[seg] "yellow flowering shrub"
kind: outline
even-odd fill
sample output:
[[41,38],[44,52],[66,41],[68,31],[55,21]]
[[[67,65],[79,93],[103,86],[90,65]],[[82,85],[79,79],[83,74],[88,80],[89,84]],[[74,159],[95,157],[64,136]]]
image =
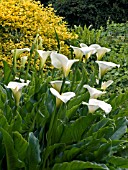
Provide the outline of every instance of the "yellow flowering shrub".
[[42,37],[43,42],[43,49],[46,50],[56,50],[57,48],[57,41],[55,37],[55,29],[57,33],[60,41],[61,47],[61,52],[67,54],[68,54],[68,47],[64,42],[65,40],[74,39],[76,36],[68,30],[68,28],[62,17],[57,16],[52,6],[44,7],[39,2],[31,0],[1,0],[0,3],[0,59],[4,59],[6,60],[11,64],[12,57],[11,50],[17,48],[23,48],[27,47],[30,48],[35,37],[36,37],[37,33]]

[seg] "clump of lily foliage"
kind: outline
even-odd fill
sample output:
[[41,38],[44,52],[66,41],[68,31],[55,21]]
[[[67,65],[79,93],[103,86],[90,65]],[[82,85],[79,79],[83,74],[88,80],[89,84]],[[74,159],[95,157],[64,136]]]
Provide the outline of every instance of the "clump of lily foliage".
[[[38,34],[31,48],[16,49],[12,50],[13,58],[12,69],[5,60],[3,63],[4,65],[3,75],[1,79],[0,90],[0,146],[1,150],[0,155],[0,165],[1,169],[6,169],[10,170],[14,169],[57,170],[66,170],[99,169],[109,170],[126,169],[128,168],[128,160],[127,119],[127,109],[124,105],[127,99],[128,94],[121,94],[118,96],[108,96],[110,86],[112,86],[113,80],[109,80],[104,83],[104,78],[108,71],[112,69],[119,69],[120,65],[115,63],[104,61],[103,58],[110,50],[97,44],[87,45],[82,43],[79,47],[70,46],[74,54],[71,59],[57,51],[49,51],[37,50],[38,37]],[[21,67],[17,69],[17,59],[22,53]],[[37,55],[40,60],[40,65],[38,70],[35,66],[37,59]],[[31,63],[32,56],[36,49],[36,56],[34,60],[34,64]],[[48,60],[51,64],[51,66],[47,71],[45,70]],[[22,56],[25,51],[28,55]],[[90,58],[90,64],[88,67],[88,61]]]

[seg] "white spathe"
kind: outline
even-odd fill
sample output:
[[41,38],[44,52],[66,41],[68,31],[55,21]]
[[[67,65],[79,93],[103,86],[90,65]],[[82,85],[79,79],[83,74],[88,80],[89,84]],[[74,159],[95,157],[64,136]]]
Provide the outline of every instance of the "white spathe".
[[24,67],[27,60],[28,56],[25,56],[21,57],[21,67]]
[[89,52],[90,55],[87,57],[85,58],[89,58],[92,53],[96,52],[95,51],[95,49],[87,46],[86,44],[82,43],[80,44],[81,48],[72,46],[71,44],[70,47],[73,48],[74,52],[76,58],[83,59],[81,58],[85,55],[86,56]]
[[108,71],[115,67],[118,67],[119,69],[120,65],[119,64],[111,63],[113,62],[100,61],[96,61],[96,62],[99,66],[99,79],[101,79],[104,74]]
[[105,111],[106,114],[110,113],[112,109],[111,105],[103,101],[95,99],[89,99],[89,103],[83,102],[82,103],[82,104],[87,105],[90,113],[94,113],[98,108],[100,108],[104,111]]
[[99,48],[98,48],[96,53],[97,59],[97,60],[101,60],[102,58],[105,54],[106,53],[111,51],[111,49],[103,47]]
[[54,52],[52,52],[50,56],[51,58],[51,62],[54,67],[59,69],[62,68],[64,76],[65,77],[67,77],[70,71],[71,67],[74,63],[80,61],[78,59],[70,60],[65,56],[65,55]]
[[23,83],[11,81],[10,83],[9,81],[9,83],[6,87],[11,89],[13,93],[14,99],[15,97],[16,106],[20,105],[19,104],[19,102],[21,95],[22,89],[24,86],[28,86],[29,82],[25,83]]
[[[61,102],[59,101],[61,101],[65,103],[67,103],[71,98],[75,96],[75,93],[73,92],[66,92],[61,94],[60,95],[58,91],[53,88],[50,88],[51,93],[55,96],[57,100],[56,101],[56,106],[58,107],[59,106]],[[59,99],[59,100],[58,101],[58,99]]]
[[106,82],[102,82],[101,87],[102,90],[106,90],[106,88],[110,86],[113,82],[113,80],[109,80]]
[[41,68],[43,68],[46,61],[48,57],[49,55],[50,57],[51,51],[49,51],[37,50],[38,53],[40,57]]
[[98,44],[92,44],[88,47],[91,47],[97,49],[98,49],[102,47]]
[[[62,84],[63,81],[59,80],[55,80],[57,81],[52,81],[50,82],[53,88],[59,92],[60,92]],[[70,82],[69,81],[65,81],[65,84],[70,84]]]
[[18,58],[20,54],[21,54],[26,51],[30,52],[30,49],[28,48],[24,48],[22,49],[15,49],[11,50],[12,54],[14,54],[14,51],[16,56]]
[[84,85],[83,87],[88,89],[88,90],[90,94],[90,98],[96,99],[102,95],[106,93],[107,92],[103,92],[99,90],[98,90],[95,88],[93,88],[88,85]]

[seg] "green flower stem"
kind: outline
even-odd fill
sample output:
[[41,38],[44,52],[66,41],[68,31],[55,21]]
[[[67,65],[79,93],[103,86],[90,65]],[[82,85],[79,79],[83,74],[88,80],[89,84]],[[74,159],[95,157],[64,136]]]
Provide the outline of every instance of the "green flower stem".
[[101,87],[103,79],[103,75],[100,80],[99,78],[99,87]]
[[27,70],[26,71],[25,82],[27,82],[28,74],[30,66],[31,58],[32,60],[32,55],[34,50],[35,44],[33,42],[33,44],[30,51],[30,56],[28,60]]
[[66,79],[64,76],[63,80],[60,92],[60,95],[63,91]]
[[76,64],[76,67],[73,68],[73,71],[74,75],[73,73],[74,76],[72,78],[71,91],[73,91],[73,86],[76,78],[76,74],[79,64],[79,62],[74,64]]
[[57,114],[57,110],[56,108],[51,117],[50,124],[48,132],[48,139],[47,146],[50,146],[51,145],[51,141],[52,137],[55,124]]
[[13,61],[13,67],[14,77],[15,77],[17,69],[16,66],[17,68],[17,62],[16,53],[16,49],[14,50]]

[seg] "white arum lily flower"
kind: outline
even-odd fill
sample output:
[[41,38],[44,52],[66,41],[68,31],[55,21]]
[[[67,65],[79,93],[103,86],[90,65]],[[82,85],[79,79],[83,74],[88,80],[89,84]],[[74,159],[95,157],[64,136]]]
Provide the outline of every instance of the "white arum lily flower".
[[106,88],[110,86],[113,82],[113,80],[110,80],[106,82],[102,82],[101,87],[102,90],[106,90]]
[[[62,82],[64,81],[58,80],[54,81],[52,81],[50,82],[53,88],[59,92],[60,92],[62,86]],[[70,82],[69,81],[65,81],[65,84],[70,84]]]
[[21,54],[26,51],[30,52],[30,49],[28,48],[24,48],[22,49],[17,49],[11,50],[12,54],[14,54],[14,51],[16,56],[18,58],[20,54]]
[[111,49],[103,47],[99,48],[97,50],[96,57],[97,55],[97,60],[101,60],[102,58],[105,54],[106,53],[111,51]]
[[67,92],[60,94],[58,94],[60,93],[53,88],[50,88],[51,93],[56,97],[56,106],[58,107],[61,103],[61,101],[65,103],[67,103],[71,98],[75,96],[75,93],[73,92]]
[[62,68],[63,70],[64,77],[67,77],[70,71],[70,69],[73,64],[74,63],[80,61],[78,59],[70,60],[65,56],[65,55],[53,52],[52,51],[51,56],[50,54],[52,64],[54,67],[59,69]]
[[[89,50],[90,48],[90,50],[86,55],[86,59],[88,59],[91,55],[96,53],[96,46],[93,47],[93,45],[90,45],[89,48],[86,44],[82,43],[80,43],[80,47],[86,47],[87,49],[87,46]],[[93,44],[96,45],[98,44]]]
[[95,88],[93,88],[88,85],[84,85],[83,87],[88,89],[88,90],[90,94],[90,98],[96,99],[97,98],[106,93],[107,92],[103,92],[99,90],[98,90]]
[[86,44],[82,43],[80,43],[80,47],[88,47]]
[[50,57],[51,51],[49,51],[37,50],[37,51],[40,56],[41,68],[43,68],[46,61],[48,57],[49,55]]
[[9,82],[8,86],[6,86],[6,87],[11,89],[13,93],[14,99],[15,97],[16,106],[20,105],[19,104],[20,99],[21,95],[22,89],[24,86],[28,86],[29,83],[23,83],[15,82],[11,81],[13,82]]
[[118,67],[119,69],[120,65],[110,62],[100,61],[96,61],[96,62],[99,66],[99,79],[101,79],[105,73],[115,67]]
[[92,44],[88,47],[95,48],[96,50],[101,48],[102,47],[98,44]]
[[21,56],[21,67],[25,67],[25,63],[26,63],[28,57],[27,56],[23,56],[22,58]]
[[[83,56],[85,55],[85,57],[88,53],[92,54],[95,50],[95,49],[82,44],[81,46],[83,46],[81,48],[72,46],[70,45],[71,48],[73,48],[75,56],[76,56],[76,58],[82,59]],[[87,56],[86,58],[88,58]]]
[[90,103],[82,102],[82,104],[87,105],[90,113],[94,113],[98,108],[100,108],[104,111],[105,111],[106,114],[108,114],[112,109],[111,105],[103,101],[95,99],[90,99],[89,102]]

